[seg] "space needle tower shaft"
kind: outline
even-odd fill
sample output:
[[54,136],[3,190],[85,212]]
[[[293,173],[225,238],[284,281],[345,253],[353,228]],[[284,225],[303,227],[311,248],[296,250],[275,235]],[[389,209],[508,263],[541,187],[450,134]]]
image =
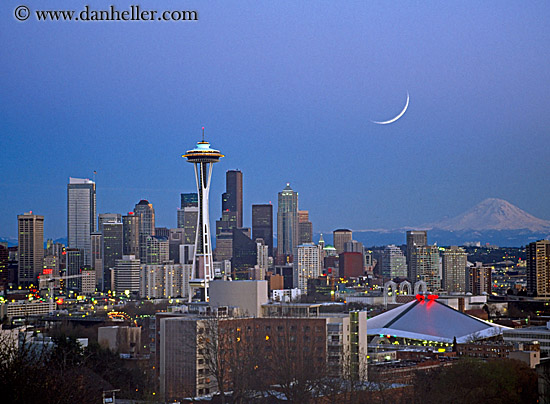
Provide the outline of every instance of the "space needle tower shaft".
[[190,286],[192,288],[198,288],[203,290],[201,300],[205,301],[209,301],[208,288],[208,284],[213,278],[213,260],[212,256],[209,214],[209,194],[213,164],[217,162],[224,156],[217,150],[210,148],[210,144],[204,140],[204,127],[203,130],[203,136],[202,141],[198,142],[196,148],[189,150],[182,157],[187,158],[187,161],[194,164],[195,175],[198,194],[198,209],[199,207],[194,253]]

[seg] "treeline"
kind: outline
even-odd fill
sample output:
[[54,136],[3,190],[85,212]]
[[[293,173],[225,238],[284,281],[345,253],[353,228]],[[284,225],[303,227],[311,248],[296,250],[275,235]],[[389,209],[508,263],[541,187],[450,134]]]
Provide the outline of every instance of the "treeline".
[[74,337],[59,336],[52,339],[53,346],[49,348],[23,341],[19,345],[4,337],[0,342],[0,402],[5,403],[44,403],[63,404],[67,403],[96,404],[102,402],[102,393],[107,390],[121,389],[117,396],[136,399],[150,398],[152,393],[150,378],[145,369],[137,367],[129,368],[117,354],[93,342],[83,349]]

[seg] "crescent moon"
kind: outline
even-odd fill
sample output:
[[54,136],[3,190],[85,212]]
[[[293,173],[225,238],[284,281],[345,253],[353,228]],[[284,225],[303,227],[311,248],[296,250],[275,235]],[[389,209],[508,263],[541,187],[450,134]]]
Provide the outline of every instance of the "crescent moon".
[[409,94],[407,90],[407,98],[406,103],[404,108],[397,116],[392,119],[385,121],[373,121],[371,120],[372,123],[383,125],[390,124],[396,121],[402,117],[405,113],[409,105]]

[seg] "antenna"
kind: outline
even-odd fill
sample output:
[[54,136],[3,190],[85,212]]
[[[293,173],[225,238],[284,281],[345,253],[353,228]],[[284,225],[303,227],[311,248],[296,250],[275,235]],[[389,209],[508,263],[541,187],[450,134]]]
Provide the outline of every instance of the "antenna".
[[204,142],[204,131],[205,129],[203,125],[202,130],[202,142]]

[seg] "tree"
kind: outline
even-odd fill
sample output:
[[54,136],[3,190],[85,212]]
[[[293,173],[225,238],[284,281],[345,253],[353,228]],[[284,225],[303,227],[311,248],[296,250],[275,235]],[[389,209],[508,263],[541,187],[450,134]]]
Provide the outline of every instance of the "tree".
[[418,372],[414,383],[415,391],[415,402],[423,403],[428,400],[443,403],[454,403],[458,399],[462,402],[477,404],[515,404],[537,402],[537,377],[535,372],[522,362],[506,359],[501,359],[484,362],[479,360],[464,359],[452,366],[441,368],[428,372]]

